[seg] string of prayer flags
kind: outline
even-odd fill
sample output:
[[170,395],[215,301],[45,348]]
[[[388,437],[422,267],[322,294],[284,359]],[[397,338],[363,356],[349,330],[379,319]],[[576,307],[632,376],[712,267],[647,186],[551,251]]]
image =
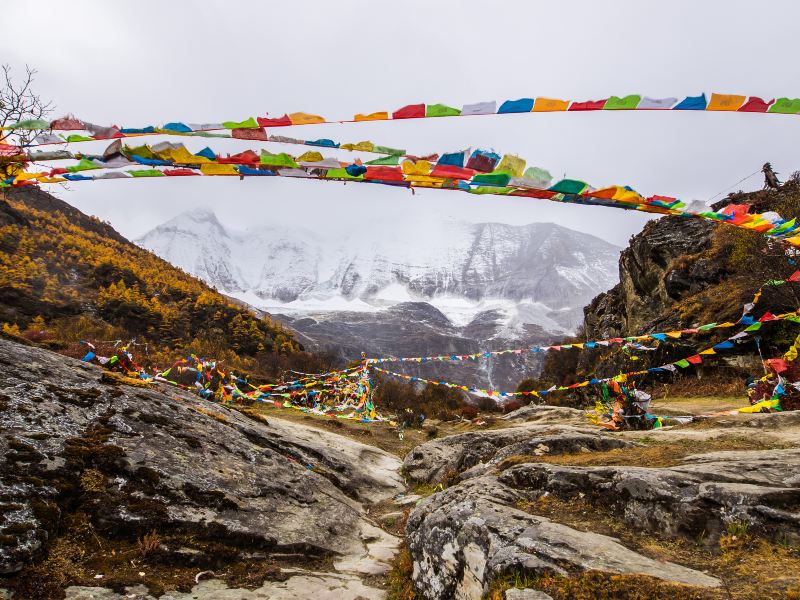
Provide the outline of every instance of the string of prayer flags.
[[[216,123],[190,123],[175,121],[163,124],[132,127],[99,126],[70,115],[52,120],[32,119],[8,124],[1,129],[10,130],[41,131],[44,135],[31,145],[86,141],[143,135],[184,135],[191,134],[214,135],[210,132],[227,130],[242,139],[259,139],[267,133],[248,134],[243,131],[329,123],[354,123],[381,120],[393,120],[550,112],[663,110],[722,112],[740,112],[774,114],[800,114],[800,98],[783,97],[767,100],[757,96],[713,93],[709,97],[703,93],[696,96],[656,98],[634,94],[614,96],[599,100],[566,100],[547,97],[527,97],[502,101],[488,101],[464,104],[460,108],[440,103],[420,103],[407,105],[392,111],[384,109],[355,114],[352,118],[333,119],[300,111],[285,114],[278,117],[248,117],[242,120],[226,120]],[[64,137],[53,135],[52,131],[66,131],[81,132]]]
[[[612,186],[596,189],[581,180],[564,179],[551,185],[548,173],[542,169],[526,167],[526,160],[513,155],[503,155],[491,172],[481,172],[464,165],[472,161],[486,167],[500,156],[489,152],[472,153],[468,150],[441,154],[433,166],[429,160],[401,157],[396,160],[380,160],[365,167],[359,160],[351,163],[304,153],[297,157],[287,152],[273,153],[263,149],[257,154],[252,151],[221,157],[208,147],[193,154],[180,144],[165,143],[130,147],[119,145],[117,153],[107,151],[101,156],[75,155],[79,163],[70,167],[36,173],[16,172],[9,178],[0,182],[0,187],[46,184],[65,180],[82,181],[109,178],[101,175],[80,175],[79,172],[139,164],[154,168],[134,171],[114,178],[175,176],[178,169],[195,168],[203,175],[218,176],[276,176],[359,181],[397,186],[456,190],[476,194],[505,195],[577,204],[603,206],[667,215],[681,216],[711,220],[758,232],[773,239],[781,239],[800,247],[800,226],[795,219],[785,220],[775,212],[750,214],[743,209],[695,212],[686,210],[686,205],[678,199],[657,195],[646,198],[628,186]],[[232,165],[224,168],[202,166],[209,163]],[[353,146],[367,146],[372,151],[374,144],[364,142]],[[162,173],[160,167],[170,167]]]
[[[446,387],[488,397],[502,398],[520,396],[529,396],[542,397],[555,392],[567,391],[598,384],[613,382],[623,383],[630,378],[653,373],[665,372],[674,372],[679,368],[683,369],[703,363],[702,355],[716,354],[716,350],[734,348],[734,342],[750,336],[747,329],[730,337],[722,343],[716,345],[679,360],[656,367],[624,373],[609,377],[600,378],[594,377],[566,386],[553,386],[547,390],[508,392],[489,389],[482,389],[444,381],[432,380],[391,371],[375,366],[376,361],[368,361],[367,367],[383,374],[416,382]],[[769,321],[783,321],[800,322],[800,312],[795,311],[775,316]],[[559,348],[568,347],[563,345]]]

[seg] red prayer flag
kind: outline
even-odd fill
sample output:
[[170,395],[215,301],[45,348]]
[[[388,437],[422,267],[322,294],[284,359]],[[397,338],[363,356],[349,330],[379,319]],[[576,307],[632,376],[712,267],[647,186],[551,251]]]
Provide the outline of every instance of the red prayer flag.
[[436,165],[430,174],[430,175],[434,177],[453,178],[451,179],[467,180],[471,179],[475,172],[473,169],[459,167],[451,165]]
[[166,169],[162,172],[167,176],[190,176],[201,175],[197,171],[187,168],[180,168],[176,169]]
[[52,130],[80,130],[87,129],[83,121],[73,117],[62,117],[51,122],[50,126]]
[[268,138],[267,134],[263,128],[234,128],[232,131],[232,137],[238,139],[268,141]]
[[259,163],[260,159],[259,155],[252,150],[246,150],[246,151],[225,157],[218,157],[217,162],[221,164],[255,164]]
[[774,99],[767,102],[758,97],[750,97],[747,102],[738,109],[739,112],[766,112],[770,106],[774,103]]
[[604,100],[593,101],[577,102],[573,102],[570,106],[568,110],[571,111],[578,111],[599,110],[603,109],[608,99],[602,99]]
[[267,118],[257,117],[257,122],[260,127],[277,127],[293,125],[288,115],[283,115],[282,117],[274,118]]
[[800,270],[794,272],[788,279],[787,281],[791,282],[795,282],[800,281]]
[[766,362],[768,366],[774,370],[778,374],[783,372],[787,370],[788,366],[785,360],[776,358],[777,359],[768,359]]
[[731,216],[740,215],[747,215],[751,205],[749,204],[729,204],[719,211],[723,214]]
[[396,119],[421,118],[425,117],[426,111],[426,107],[424,103],[420,104],[414,104],[405,106],[392,113],[392,118]]
[[379,166],[368,166],[363,178],[366,180],[395,181],[403,181],[403,175],[402,171],[399,167]]
[[769,311],[768,311],[758,320],[761,322],[765,322],[772,321],[776,320],[776,317]]
[[686,360],[691,364],[699,364],[702,362],[702,358],[699,354],[687,358]]

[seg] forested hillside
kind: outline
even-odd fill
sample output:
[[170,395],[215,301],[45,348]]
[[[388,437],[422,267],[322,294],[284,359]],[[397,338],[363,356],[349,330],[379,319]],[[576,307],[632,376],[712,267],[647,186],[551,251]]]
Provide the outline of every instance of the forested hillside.
[[229,361],[239,366],[273,374],[290,362],[298,366],[318,360],[305,353],[289,332],[279,324],[234,304],[201,281],[129,242],[109,225],[86,215],[49,194],[33,187],[4,191],[0,198],[0,321],[6,334],[21,335],[74,356],[84,350],[77,343],[82,340],[100,343],[114,340],[136,341],[132,349],[138,360],[146,364],[164,364],[181,354],[195,353]]

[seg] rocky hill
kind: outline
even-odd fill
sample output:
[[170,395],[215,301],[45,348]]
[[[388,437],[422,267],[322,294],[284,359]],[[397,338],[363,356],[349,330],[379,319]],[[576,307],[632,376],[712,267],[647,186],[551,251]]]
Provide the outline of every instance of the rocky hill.
[[[742,316],[742,306],[752,300],[754,294],[766,281],[784,279],[798,269],[799,263],[795,252],[754,233],[719,224],[673,217],[666,217],[648,223],[621,254],[619,264],[619,283],[608,291],[595,297],[584,310],[584,323],[574,340],[583,341],[683,329],[714,322],[736,321]],[[722,339],[723,331],[673,341],[652,352],[627,353],[618,349],[606,349],[549,357],[541,379],[554,383],[572,382],[594,373],[605,376],[658,365],[687,356],[699,343],[705,347]],[[788,219],[800,215],[800,183],[791,179],[778,190],[733,194],[716,205],[717,210],[728,203],[750,205],[753,212],[776,211]],[[795,310],[800,304],[800,288],[795,284],[765,287],[756,311],[758,317],[768,311],[777,313]],[[793,324],[773,324],[760,335],[762,353],[776,353],[790,345],[799,331]],[[731,377],[738,377],[759,364],[746,360],[731,360],[732,355],[757,356],[758,350],[752,342],[727,355],[709,359],[706,366],[717,365]],[[704,366],[685,371],[691,375],[703,372]]]

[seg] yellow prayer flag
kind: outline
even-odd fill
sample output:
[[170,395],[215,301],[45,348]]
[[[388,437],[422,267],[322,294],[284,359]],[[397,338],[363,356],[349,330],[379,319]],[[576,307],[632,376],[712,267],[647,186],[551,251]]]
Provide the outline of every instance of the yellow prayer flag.
[[711,348],[708,349],[704,350],[699,353],[701,355],[713,355],[717,353]]
[[666,335],[673,338],[680,338],[681,336],[681,332],[679,331],[673,331],[669,332],[666,332]]
[[711,111],[736,111],[743,105],[746,100],[746,96],[738,95],[722,94],[712,93],[711,98],[707,106],[706,110]]
[[297,161],[310,162],[319,162],[323,160],[323,156],[320,152],[312,151],[308,151],[297,157]]
[[618,187],[613,197],[614,200],[637,203],[642,203],[646,201],[641,195],[634,191],[622,187]]
[[512,155],[505,155],[495,170],[497,172],[504,172],[516,177],[521,177],[525,169],[526,161],[519,157]]
[[401,167],[404,174],[411,175],[428,175],[432,169],[432,163],[426,160],[420,160],[415,162],[410,160],[407,160],[401,163]]
[[180,146],[179,148],[166,150],[158,154],[166,160],[170,160],[179,164],[205,164],[211,162],[207,157],[195,155],[190,152],[184,147]]
[[299,125],[312,124],[325,123],[325,119],[321,116],[300,112],[296,112],[288,115],[291,121],[292,125]]
[[350,143],[342,144],[340,147],[341,149],[353,151],[364,151],[371,152],[375,146],[373,142],[367,141],[362,141],[354,144]]
[[201,165],[201,173],[204,175],[239,175],[239,174],[234,165],[226,164],[209,163]]
[[36,172],[22,172],[17,174],[15,180],[18,181],[24,181],[36,179],[39,179],[46,176],[46,173]]
[[386,120],[388,120],[389,116],[388,112],[383,111],[381,112],[376,112],[368,114],[356,114],[353,119],[358,122],[361,121]]

